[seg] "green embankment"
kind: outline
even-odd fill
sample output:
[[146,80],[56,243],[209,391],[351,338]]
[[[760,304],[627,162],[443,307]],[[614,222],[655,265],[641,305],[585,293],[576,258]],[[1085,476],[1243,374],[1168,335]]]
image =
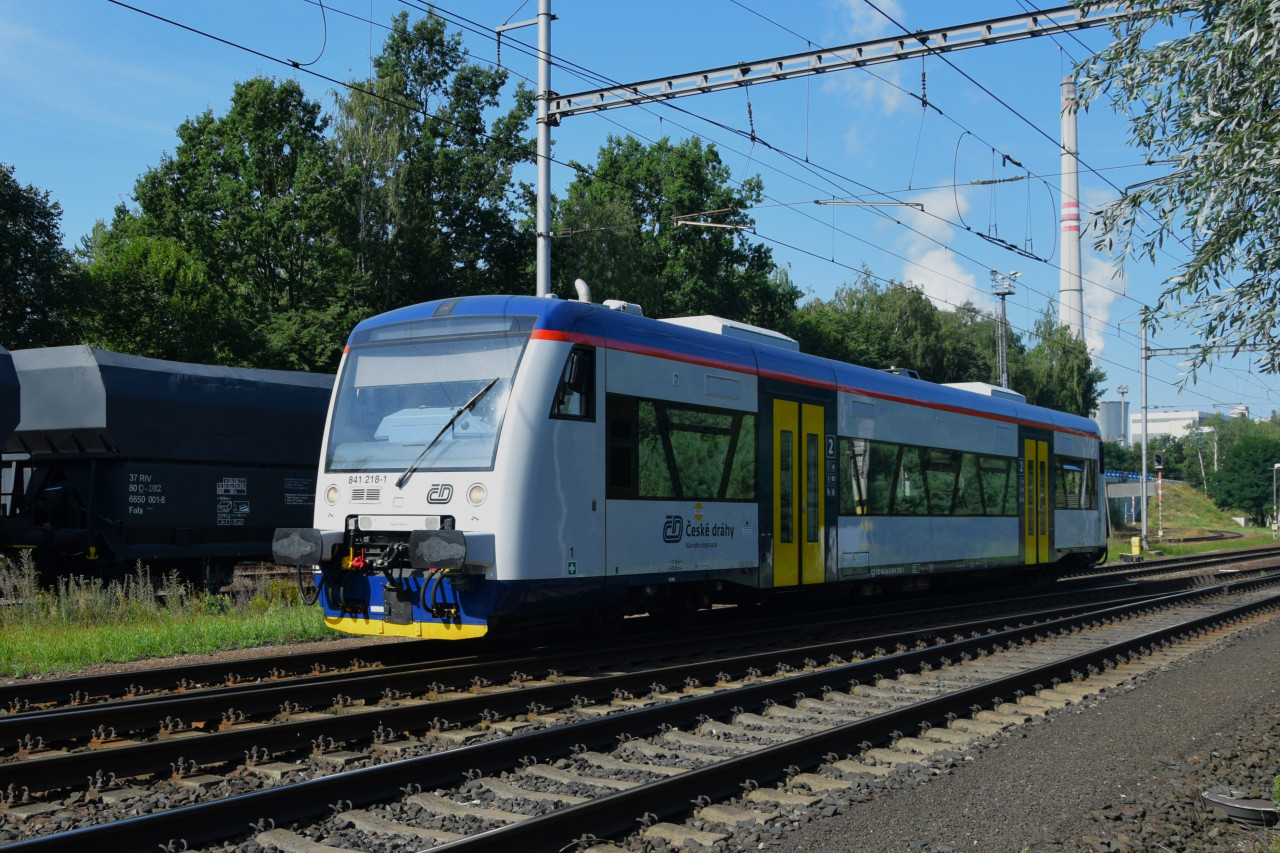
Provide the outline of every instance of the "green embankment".
[[[1168,556],[1259,545],[1273,542],[1270,530],[1253,527],[1241,528],[1230,515],[1218,508],[1208,496],[1187,484],[1165,482],[1163,486],[1163,501],[1157,500],[1156,483],[1150,484],[1148,503],[1148,530],[1150,547]],[[1107,561],[1120,560],[1120,554],[1129,552],[1131,538],[1140,534],[1139,524],[1132,524],[1112,532]],[[1161,518],[1163,521],[1163,538],[1159,535]],[[1223,538],[1209,538],[1215,534],[1226,534]]]

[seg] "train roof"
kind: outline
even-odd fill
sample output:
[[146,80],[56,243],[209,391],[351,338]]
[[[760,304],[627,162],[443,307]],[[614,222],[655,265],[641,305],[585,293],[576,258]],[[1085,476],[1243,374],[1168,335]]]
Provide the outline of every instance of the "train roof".
[[780,346],[707,331],[688,323],[677,323],[638,316],[597,304],[531,296],[477,296],[455,298],[404,307],[366,320],[352,332],[351,344],[365,339],[370,330],[392,324],[409,323],[442,316],[519,315],[535,317],[534,336],[580,342],[677,359],[700,364],[864,396],[870,400],[886,400],[978,415],[1092,437],[1099,436],[1099,427],[1090,419],[1020,402],[1008,395],[996,395],[840,362],[792,351]]
[[0,447],[18,425],[20,408],[20,386],[11,355],[4,347],[0,346]]
[[38,454],[101,454],[142,459],[226,463],[271,463],[311,466],[318,458],[324,419],[333,382],[331,375],[182,363],[115,353],[86,346],[66,346],[12,351],[10,356],[22,387],[20,419],[4,446],[5,451]]

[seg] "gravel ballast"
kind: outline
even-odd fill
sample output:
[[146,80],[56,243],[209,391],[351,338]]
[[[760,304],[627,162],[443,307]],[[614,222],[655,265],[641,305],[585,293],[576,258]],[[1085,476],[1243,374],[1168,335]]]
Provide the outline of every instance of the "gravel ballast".
[[838,803],[835,814],[824,818],[812,811],[764,846],[813,853],[896,851],[1159,851],[1274,851],[1280,834],[1239,826],[1205,811],[1200,793],[1224,785],[1249,796],[1270,799],[1273,781],[1280,772],[1280,623],[1273,619],[1218,646],[1139,679],[1085,705],[1073,706],[1003,733],[925,782],[902,775],[867,783],[855,802]]

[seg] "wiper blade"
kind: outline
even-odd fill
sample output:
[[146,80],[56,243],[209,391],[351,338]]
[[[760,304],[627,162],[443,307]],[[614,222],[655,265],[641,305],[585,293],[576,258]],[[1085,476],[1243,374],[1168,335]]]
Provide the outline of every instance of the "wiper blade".
[[412,474],[438,440],[449,430],[462,414],[474,407],[483,396],[499,381],[500,377],[495,377],[474,395],[461,407],[456,411],[435,436],[424,448],[418,456],[399,477],[396,482],[397,488],[403,488],[404,484],[408,481]]

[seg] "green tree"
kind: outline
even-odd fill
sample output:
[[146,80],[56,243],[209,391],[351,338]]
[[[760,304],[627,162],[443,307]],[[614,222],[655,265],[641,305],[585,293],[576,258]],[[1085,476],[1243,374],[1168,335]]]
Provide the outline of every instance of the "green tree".
[[1272,513],[1273,466],[1280,460],[1280,439],[1256,433],[1242,437],[1223,457],[1218,471],[1211,479],[1213,500],[1224,509],[1243,511],[1249,515],[1256,524],[1265,524]]
[[61,206],[48,193],[30,185],[22,188],[14,177],[14,167],[0,163],[0,343],[10,349],[75,343],[74,312],[81,291],[82,280],[70,254],[62,247]]
[[[610,137],[590,169],[575,163],[579,173],[553,211],[557,237],[554,248],[553,285],[558,293],[571,296],[575,278],[583,278],[592,286],[593,299],[618,298],[640,304],[648,316],[678,316],[710,314],[780,330],[787,328],[800,293],[786,274],[777,274],[769,248],[749,240],[746,233],[754,222],[745,210],[763,198],[763,184],[757,176],[734,185],[730,169],[722,163],[717,149],[694,138],[675,144],[666,138],[647,146],[632,137]],[[714,223],[715,228],[690,222]]]
[[1168,176],[1131,187],[1101,213],[1099,247],[1116,252],[1120,258],[1149,257],[1181,240],[1191,253],[1169,280],[1148,316],[1155,320],[1166,314],[1186,322],[1201,336],[1192,368],[1206,364],[1218,348],[1265,347],[1261,368],[1268,373],[1280,370],[1280,333],[1275,319],[1280,296],[1280,194],[1274,193],[1275,153],[1280,147],[1280,125],[1273,119],[1280,100],[1280,64],[1275,61],[1275,46],[1280,40],[1280,18],[1270,0],[1135,0],[1130,15],[1113,26],[1115,41],[1082,65],[1081,100],[1084,105],[1104,99],[1131,118],[1132,142],[1149,160],[1169,163]]
[[87,265],[93,300],[87,303],[84,321],[86,342],[104,349],[149,357],[205,363],[220,363],[233,360],[242,331],[230,309],[230,296],[224,289],[210,284],[204,264],[174,238],[144,234],[140,219],[119,209],[112,230],[99,221],[79,250]]
[[[340,173],[324,135],[327,123],[317,102],[308,100],[295,80],[279,82],[260,77],[235,85],[228,114],[217,118],[210,110],[178,127],[179,146],[139,178],[134,190],[138,210],[118,209],[107,234],[99,235],[90,248],[90,271],[105,301],[136,298],[138,288],[147,288],[152,305],[168,302],[176,312],[172,321],[182,324],[182,311],[215,310],[209,325],[224,337],[216,344],[192,338],[193,351],[175,353],[175,357],[205,358],[215,351],[224,361],[255,366],[295,369],[333,368],[350,325],[364,316],[351,295],[357,280],[348,244],[355,225],[341,191]],[[129,318],[126,311],[104,313],[98,333],[101,340],[128,341],[135,331],[104,324]],[[157,332],[163,334],[165,320],[157,318]],[[131,278],[129,264],[138,265]]]
[[[998,384],[996,346],[998,324],[994,318],[985,315],[972,303],[967,301],[954,310],[939,312],[940,325],[936,354],[936,362],[946,382],[982,381]],[[1021,343],[1010,333],[1011,340],[1007,341],[1006,357],[1013,360],[1023,357]]]
[[1037,342],[1021,360],[1010,364],[1011,386],[1025,395],[1029,403],[1081,416],[1088,417],[1096,410],[1105,374],[1094,366],[1085,343],[1074,335],[1068,327],[1058,325],[1055,309],[1050,305],[1037,321],[1034,331]]
[[[937,382],[995,381],[995,321],[967,302],[954,311],[941,311],[915,285],[894,283],[881,288],[865,270],[855,283],[838,288],[832,300],[810,300],[796,313],[795,334],[805,351],[872,368],[907,367],[915,370],[926,380]],[[1010,346],[1011,360],[1021,355],[1021,344],[1014,340]]]
[[1141,448],[1133,446],[1124,447],[1114,442],[1106,442],[1102,444],[1103,458],[1103,466],[1105,470],[1132,472],[1141,472]]
[[533,160],[534,145],[525,133],[534,109],[533,93],[524,86],[517,88],[511,109],[496,113],[508,73],[471,62],[458,33],[450,33],[440,18],[430,14],[410,25],[406,12],[395,17],[381,53],[374,59],[374,78],[354,83],[355,89],[338,100],[334,139],[345,171],[345,194],[356,219],[354,242],[356,262],[364,278],[360,306],[376,311],[441,297],[480,293],[533,292],[529,261],[533,255],[533,232],[521,225],[520,216],[529,206],[529,189],[513,182],[514,167]]
[[917,287],[894,283],[881,288],[865,270],[855,283],[839,287],[831,300],[810,300],[799,312],[798,333],[806,351],[843,361],[877,369],[895,366],[911,368],[930,381],[947,381],[934,367],[936,345],[942,325],[938,310]]

